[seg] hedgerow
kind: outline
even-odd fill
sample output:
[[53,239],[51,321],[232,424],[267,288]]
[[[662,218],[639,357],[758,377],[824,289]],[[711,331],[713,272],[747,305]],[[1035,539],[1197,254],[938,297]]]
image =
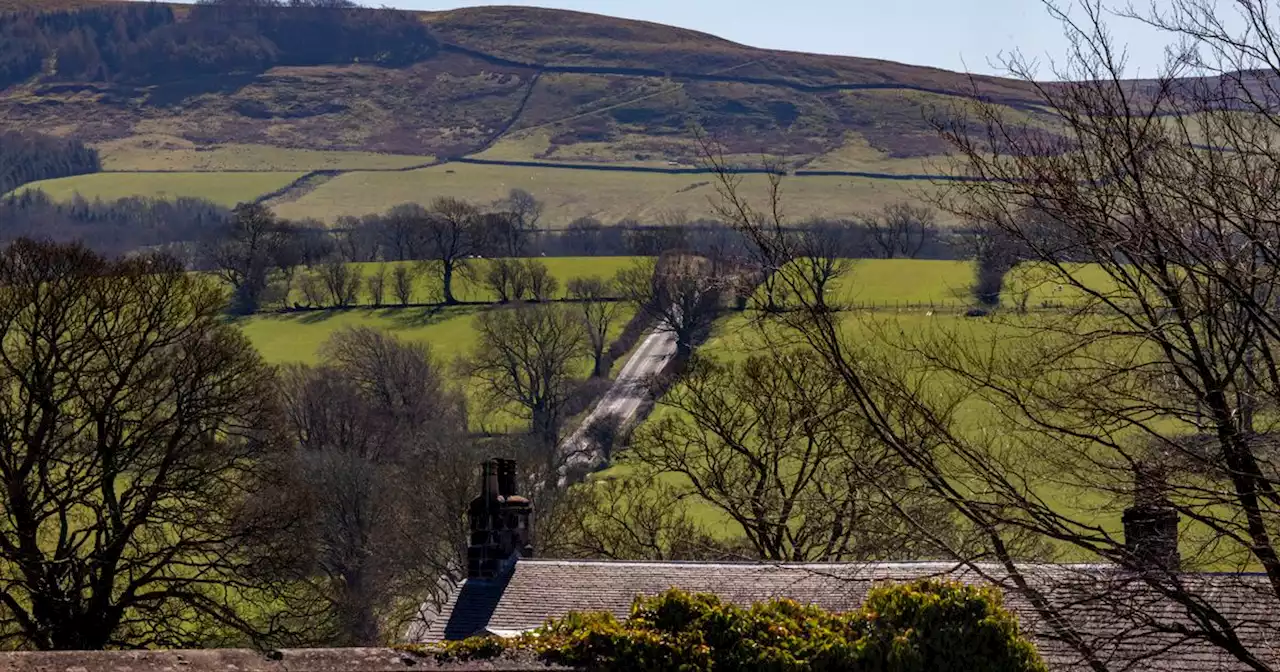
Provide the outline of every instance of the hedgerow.
[[531,632],[507,639],[477,637],[427,648],[440,662],[497,658],[506,654],[533,653],[545,662],[589,669],[634,669],[689,672],[739,670],[775,672],[816,672],[842,670],[877,672],[1043,672],[1047,669],[1011,613],[1004,609],[998,591],[951,582],[932,580],[873,588],[860,611],[839,615],[782,598],[742,608],[708,594],[693,594],[673,589],[653,598],[637,598],[625,622],[608,613],[572,613]]

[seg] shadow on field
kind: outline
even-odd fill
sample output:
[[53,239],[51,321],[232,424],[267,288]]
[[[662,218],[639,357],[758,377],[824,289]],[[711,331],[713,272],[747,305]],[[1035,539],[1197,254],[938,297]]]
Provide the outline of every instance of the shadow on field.
[[421,308],[384,309],[378,312],[379,316],[393,321],[397,327],[404,328],[424,327],[443,322],[455,318],[473,316],[488,307],[476,305],[477,306],[458,306],[450,307],[436,306]]

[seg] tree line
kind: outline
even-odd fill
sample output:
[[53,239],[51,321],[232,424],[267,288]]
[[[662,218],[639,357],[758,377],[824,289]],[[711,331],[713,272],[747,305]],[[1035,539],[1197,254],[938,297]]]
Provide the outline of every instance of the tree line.
[[201,0],[180,21],[170,6],[157,3],[133,3],[54,12],[25,12],[0,15],[0,88],[43,74],[60,81],[149,83],[199,75],[260,72],[277,65],[314,65],[362,62],[396,67],[431,57],[439,45],[414,14],[390,9],[365,9],[347,0]]
[[97,151],[76,140],[59,138],[41,134],[15,131],[0,132],[0,194],[6,194],[23,185],[35,181],[97,172],[101,167]]
[[79,241],[98,252],[111,256],[159,247],[171,248],[182,257],[191,243],[224,223],[230,215],[225,208],[204,200],[183,198],[175,200],[129,198],[111,202],[89,201],[79,197],[67,202],[54,201],[41,191],[26,191],[0,198],[0,244],[26,236],[62,241]]

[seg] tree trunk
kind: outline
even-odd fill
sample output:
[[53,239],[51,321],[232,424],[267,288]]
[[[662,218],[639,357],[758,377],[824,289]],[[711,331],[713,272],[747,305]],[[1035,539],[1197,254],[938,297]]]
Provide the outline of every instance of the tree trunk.
[[449,262],[443,263],[443,293],[444,303],[448,305],[454,305],[458,303],[453,294],[452,287],[452,283],[454,271],[453,264]]

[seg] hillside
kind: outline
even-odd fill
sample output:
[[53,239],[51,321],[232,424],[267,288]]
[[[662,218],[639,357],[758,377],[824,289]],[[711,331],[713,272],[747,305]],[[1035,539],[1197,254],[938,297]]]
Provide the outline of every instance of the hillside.
[[[945,150],[929,121],[974,93],[1025,112],[1034,121],[1041,115],[1026,84],[868,59],[812,55],[752,48],[689,30],[577,12],[513,7],[484,7],[420,15],[436,45],[411,62],[393,65],[354,62],[275,66],[248,72],[214,72],[168,79],[69,79],[49,70],[0,90],[0,116],[6,129],[33,130],[84,139],[100,148],[107,171],[324,171],[275,196],[273,204],[293,204],[348,171],[405,171],[463,157],[500,162],[515,161],[666,168],[697,163],[689,128],[698,123],[735,154],[754,158],[763,153],[785,158],[793,168],[854,173],[850,179],[875,181],[879,176],[946,172],[936,160]],[[35,0],[0,0],[0,10],[51,6]],[[389,203],[353,203],[344,195],[346,212],[384,209]],[[882,197],[905,190],[906,179],[884,182]],[[95,0],[59,0],[54,7],[102,5]],[[580,204],[573,215],[604,213],[592,204]],[[184,7],[173,21],[191,21]],[[411,181],[397,191],[413,192]]]

